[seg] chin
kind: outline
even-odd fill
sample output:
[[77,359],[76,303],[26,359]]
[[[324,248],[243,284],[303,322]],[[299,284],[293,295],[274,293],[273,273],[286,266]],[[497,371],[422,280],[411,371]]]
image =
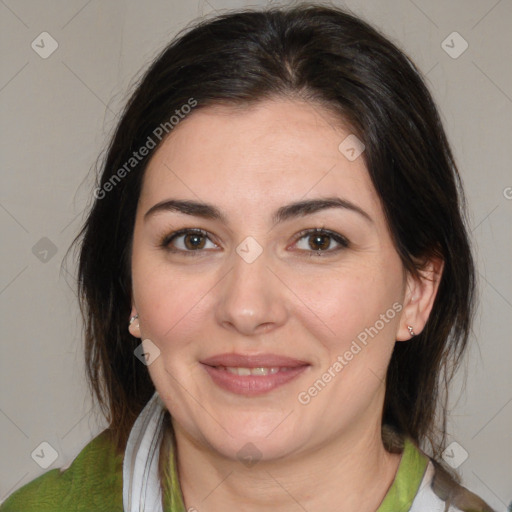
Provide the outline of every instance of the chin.
[[217,423],[209,416],[190,421],[190,417],[182,427],[187,431],[188,435],[196,439],[199,443],[207,445],[213,451],[231,460],[238,460],[245,464],[245,457],[254,460],[274,460],[290,455],[303,447],[307,437],[304,423],[298,422],[294,414],[284,413],[280,410],[268,411],[255,411],[225,416],[227,415],[216,414]]
[[212,448],[216,450],[221,455],[231,460],[237,460],[248,467],[250,467],[256,463],[266,461],[270,462],[276,460],[289,456],[301,448],[301,442],[296,438],[291,438],[287,436],[276,436],[272,438],[261,436],[248,436],[245,432],[235,435],[231,438],[224,437],[223,439],[216,440],[212,440]]

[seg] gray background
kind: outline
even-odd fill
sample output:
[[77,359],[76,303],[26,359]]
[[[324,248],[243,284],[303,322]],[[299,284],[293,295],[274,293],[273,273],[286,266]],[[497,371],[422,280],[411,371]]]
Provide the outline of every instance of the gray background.
[[[106,426],[92,406],[83,373],[81,327],[74,289],[75,257],[68,258],[67,267],[61,268],[62,258],[82,223],[84,210],[90,201],[93,184],[91,168],[105,145],[136,77],[176,32],[197,17],[237,7],[277,4],[273,2],[154,0],[148,2],[83,0],[64,1],[0,0],[2,68],[0,82],[2,180],[0,190],[0,220],[3,232],[0,290],[3,343],[0,372],[0,426],[1,432],[0,499],[49,469],[68,465],[88,441]],[[461,371],[453,387],[450,439],[452,460],[461,463],[467,451],[468,457],[459,467],[466,485],[501,512],[512,499],[512,421],[511,342],[512,284],[510,265],[512,252],[511,225],[512,191],[511,155],[512,79],[510,56],[512,48],[512,2],[508,0],[435,1],[409,0],[336,2],[372,22],[411,56],[425,74],[437,101],[465,183],[478,264],[481,296],[470,352],[466,361],[467,381]],[[47,52],[50,40],[40,33],[47,32],[58,42],[57,51],[43,59],[30,45],[34,41]],[[470,46],[455,59],[444,50],[457,53],[464,47],[461,39],[446,38],[456,30]],[[37,464],[53,453],[43,442],[51,444],[57,458],[46,470]]]

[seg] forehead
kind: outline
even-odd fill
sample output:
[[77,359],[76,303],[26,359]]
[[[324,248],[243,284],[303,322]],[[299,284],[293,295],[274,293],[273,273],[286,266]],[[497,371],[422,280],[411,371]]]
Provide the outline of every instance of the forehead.
[[350,161],[338,147],[352,134],[349,128],[331,112],[318,105],[294,100],[267,100],[245,109],[222,106],[205,107],[193,112],[177,125],[156,151],[146,170],[140,202],[148,206],[168,197],[198,199],[222,203],[226,210],[240,211],[241,206],[249,215],[271,203],[275,206],[294,200],[337,194],[356,200],[367,209],[374,210],[379,207],[377,198],[362,156]]

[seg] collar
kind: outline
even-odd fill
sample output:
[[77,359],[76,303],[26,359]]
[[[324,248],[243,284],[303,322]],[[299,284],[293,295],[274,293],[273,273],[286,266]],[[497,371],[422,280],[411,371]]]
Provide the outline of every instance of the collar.
[[421,485],[427,468],[429,460],[414,443],[412,440],[406,437],[404,440],[404,447],[398,469],[393,482],[387,493],[376,512],[390,512],[409,511]]

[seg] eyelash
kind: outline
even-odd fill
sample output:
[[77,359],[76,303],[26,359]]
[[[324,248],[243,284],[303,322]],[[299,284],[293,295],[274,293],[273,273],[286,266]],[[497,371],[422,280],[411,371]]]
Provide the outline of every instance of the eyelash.
[[[345,237],[335,232],[322,228],[304,229],[297,234],[294,244],[309,236],[318,235],[328,236],[341,246],[335,249],[303,251],[309,253],[309,257],[322,256],[325,254],[333,254],[349,247],[350,243]],[[181,253],[187,256],[198,256],[204,250],[190,250],[174,249],[170,248],[171,242],[183,235],[194,234],[203,236],[211,240],[206,231],[198,228],[185,228],[162,237],[159,243],[159,246],[172,253]]]

